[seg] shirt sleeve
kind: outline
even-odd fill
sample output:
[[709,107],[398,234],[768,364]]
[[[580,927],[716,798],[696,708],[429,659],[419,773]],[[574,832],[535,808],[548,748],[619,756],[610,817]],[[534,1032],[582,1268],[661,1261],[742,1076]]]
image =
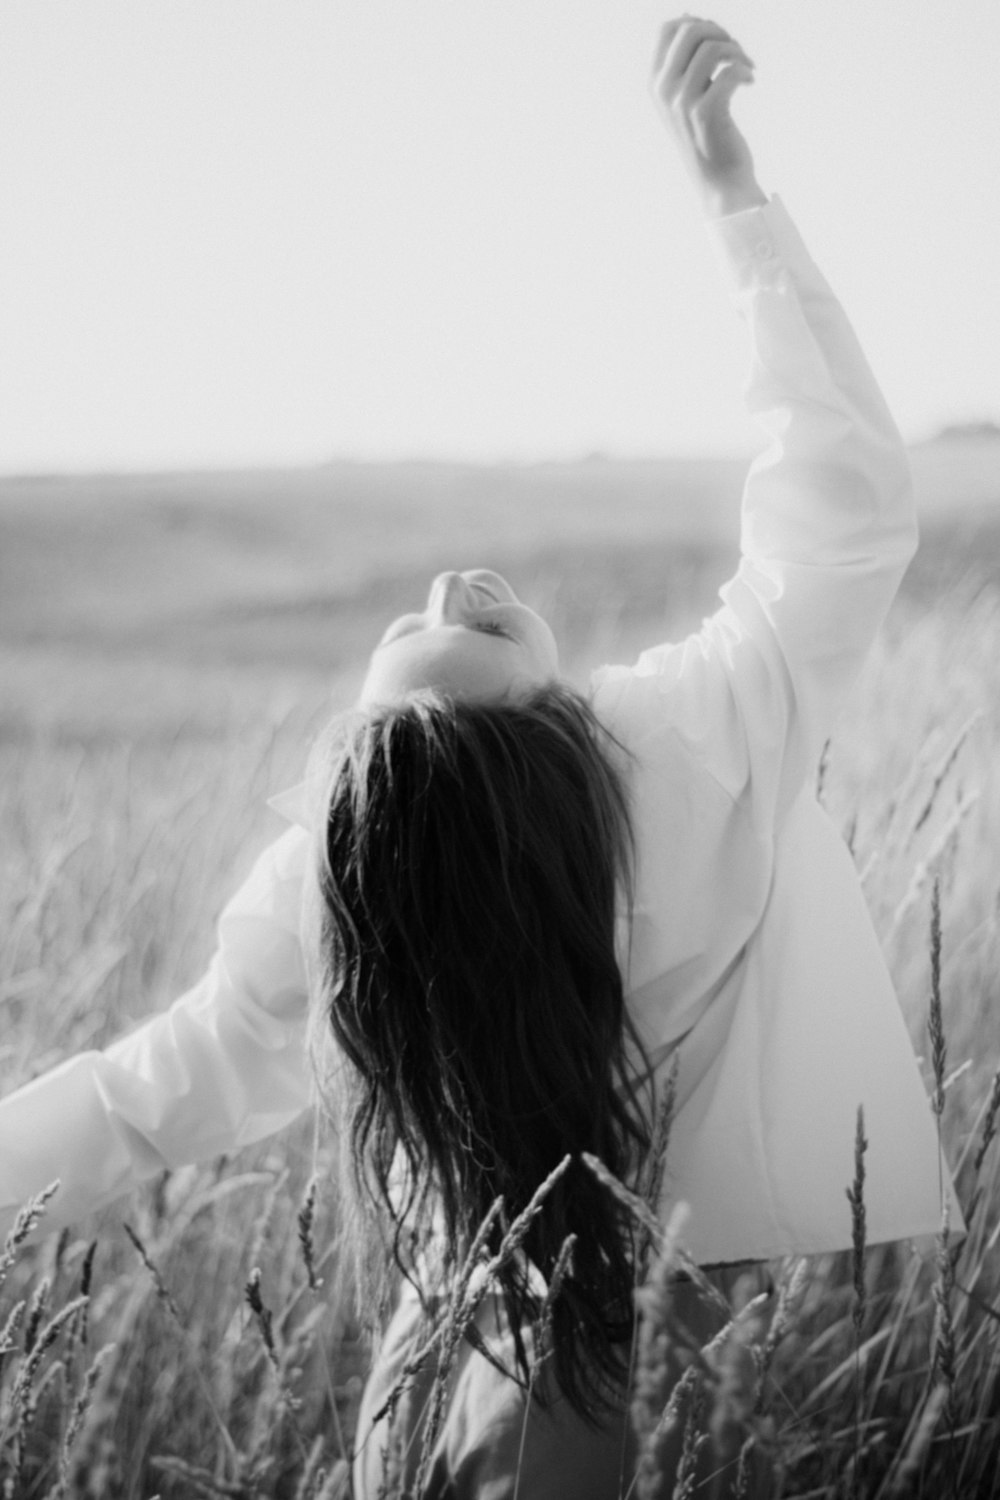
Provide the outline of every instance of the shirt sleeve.
[[852,329],[779,200],[717,221],[709,229],[733,297],[750,331],[751,360],[746,392],[748,409],[770,437],[770,444],[751,466],[743,495],[740,566],[721,592],[722,607],[688,640],[647,650],[632,669],[604,668],[595,678],[595,700],[612,721],[665,719],[732,798],[748,798],[754,820],[770,826],[812,775],[845,693],[857,674],[915,549],[917,539],[908,461],[901,439]]
[[300,907],[310,837],[301,827],[292,827],[260,856],[249,877],[219,917],[217,950],[203,979],[172,1005],[103,1051],[78,1054],[0,1102],[0,1236],[6,1233],[23,1203],[57,1178],[61,1185],[46,1214],[45,1228],[56,1228],[98,1208],[163,1169],[201,1160],[256,1142],[292,1122],[311,1102],[306,1039],[307,997],[300,933]]

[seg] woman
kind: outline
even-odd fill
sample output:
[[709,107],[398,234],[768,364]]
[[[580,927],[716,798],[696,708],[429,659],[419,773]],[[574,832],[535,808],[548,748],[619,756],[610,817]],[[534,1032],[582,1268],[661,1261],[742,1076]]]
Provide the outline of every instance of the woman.
[[[716,613],[693,638],[596,673],[587,703],[560,685],[552,632],[498,575],[483,571],[437,578],[423,611],[394,622],[373,655],[358,711],[340,723],[310,790],[281,801],[294,825],[264,856],[220,920],[218,952],[205,979],[172,1008],[102,1054],[78,1057],[14,1095],[0,1110],[0,1212],[60,1176],[53,1221],[67,1221],[156,1171],[257,1140],[294,1119],[311,1100],[306,1018],[310,992],[321,1079],[346,1145],[341,1187],[357,1255],[378,1290],[396,1262],[410,1278],[365,1398],[355,1480],[360,1495],[375,1495],[391,1440],[382,1407],[419,1337],[421,1306],[447,1299],[478,1224],[499,1192],[512,1218],[562,1157],[593,1150],[627,1181],[644,1159],[654,1084],[676,1068],[676,1103],[662,1202],[688,1201],[690,1253],[704,1266],[847,1247],[855,1112],[864,1105],[868,1135],[868,1239],[932,1234],[940,1218],[937,1145],[918,1073],[848,854],[809,790],[836,712],[884,616],[916,543],[907,465],[899,437],[843,315],[778,201],[767,201],[728,106],[753,65],[722,27],[684,16],[661,32],[654,91],[699,195],[752,343],[750,406],[773,437],[745,486],[741,561]],[[528,1367],[522,1332],[568,1233],[577,1241],[553,1316],[554,1373],[519,1456],[524,1407],[518,1388],[468,1343],[460,1352],[441,1435],[427,1459],[431,1493],[507,1496],[519,1460],[522,1494],[616,1495],[633,1270],[631,1238],[615,1207],[576,1159],[551,1192],[517,1260],[501,1270],[480,1307],[478,1331],[517,1371]],[[403,1419],[411,1466],[421,1445]]]

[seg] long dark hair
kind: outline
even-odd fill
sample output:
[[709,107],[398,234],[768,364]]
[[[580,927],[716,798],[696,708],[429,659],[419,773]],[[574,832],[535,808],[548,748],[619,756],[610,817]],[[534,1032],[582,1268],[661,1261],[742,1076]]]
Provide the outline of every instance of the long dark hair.
[[[413,1245],[437,1237],[443,1290],[498,1194],[510,1222],[566,1153],[592,1152],[628,1181],[648,1147],[648,1113],[637,1077],[615,944],[617,912],[630,903],[632,859],[631,828],[618,748],[578,693],[551,684],[516,702],[474,703],[425,692],[343,721],[335,749],[318,850],[315,952],[320,1024],[346,1062],[329,1088],[331,1112],[340,1120],[355,1245],[367,1272],[368,1293],[397,1266],[412,1275]],[[571,1270],[555,1303],[552,1328],[556,1380],[577,1411],[591,1419],[622,1392],[631,1329],[634,1276],[631,1227],[617,1202],[576,1159],[548,1196],[524,1243],[525,1258],[548,1280],[567,1234],[577,1235]],[[538,1292],[523,1262],[513,1261],[497,1274],[523,1375],[528,1372],[520,1329],[538,1312]]]

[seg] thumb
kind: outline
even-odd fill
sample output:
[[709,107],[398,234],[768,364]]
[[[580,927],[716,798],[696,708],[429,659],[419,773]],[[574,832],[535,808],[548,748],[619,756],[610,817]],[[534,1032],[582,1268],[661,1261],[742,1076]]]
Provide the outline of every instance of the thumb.
[[730,104],[735,91],[742,85],[752,83],[755,77],[752,68],[742,61],[734,61],[720,70],[692,108],[690,121],[693,137],[704,163],[721,170],[729,170],[749,158],[749,149],[739,129],[731,117]]
[[721,68],[703,94],[699,102],[704,114],[710,116],[718,116],[728,111],[730,102],[735,92],[741,85],[754,83],[755,74],[752,67],[743,61],[735,60]]

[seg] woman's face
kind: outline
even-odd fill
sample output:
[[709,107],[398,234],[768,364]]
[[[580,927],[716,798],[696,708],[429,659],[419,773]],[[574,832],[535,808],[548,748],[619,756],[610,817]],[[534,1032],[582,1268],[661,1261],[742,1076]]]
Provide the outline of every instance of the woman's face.
[[360,700],[362,705],[395,701],[420,688],[435,688],[453,697],[482,701],[503,698],[551,681],[558,673],[557,647],[549,626],[532,610],[520,602],[510,585],[499,575],[485,569],[441,574],[432,583],[424,611],[400,617],[391,624],[371,657]]

